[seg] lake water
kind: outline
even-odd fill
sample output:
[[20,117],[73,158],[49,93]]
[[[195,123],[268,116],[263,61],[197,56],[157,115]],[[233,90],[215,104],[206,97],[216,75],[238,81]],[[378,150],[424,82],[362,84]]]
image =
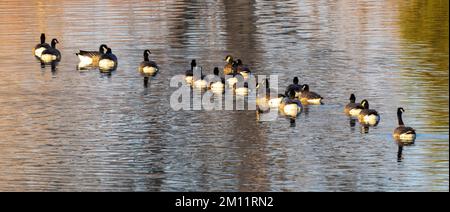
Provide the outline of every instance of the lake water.
[[[0,191],[449,191],[449,72],[448,1],[389,1],[324,1],[302,0],[270,1],[263,0],[209,1],[166,0],[162,1],[94,0],[68,1],[2,0],[0,7]],[[295,128],[284,117],[272,122],[258,122],[254,111],[175,111],[170,108],[170,96],[176,89],[169,87],[170,79],[188,68],[191,59],[196,59],[209,73],[215,65],[222,67],[227,53],[240,58],[258,74],[278,74],[280,87],[287,86],[295,76],[326,98],[324,106],[310,106],[298,119]],[[109,76],[94,70],[81,72],[76,69],[78,59],[74,54],[78,49],[95,50],[102,43],[108,44],[119,58],[119,68]],[[351,93],[355,93],[359,101],[366,97],[383,118],[380,125],[364,133],[358,123],[353,127],[342,111]],[[50,67],[42,68],[32,55],[30,50],[39,42],[40,32],[46,32],[48,40],[58,38],[63,59],[53,72]],[[396,110],[400,106],[406,109],[405,122],[419,131],[415,145],[404,147],[401,160],[397,156],[399,147],[390,136],[397,125]],[[144,49],[150,49],[161,70],[146,89],[137,70]]]

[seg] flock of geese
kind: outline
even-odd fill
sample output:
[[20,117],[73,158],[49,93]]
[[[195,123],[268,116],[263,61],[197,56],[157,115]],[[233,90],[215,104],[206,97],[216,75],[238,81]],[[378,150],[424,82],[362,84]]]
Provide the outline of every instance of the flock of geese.
[[[227,87],[232,90],[236,96],[245,96],[249,94],[249,83],[247,82],[252,73],[249,67],[243,63],[240,59],[235,60],[230,55],[225,58],[226,64],[223,69],[223,73],[226,78],[220,76],[220,71],[218,67],[214,68],[213,72],[216,80],[212,81],[208,81],[197,64],[196,60],[191,60],[191,68],[185,72],[185,79],[187,84],[196,89],[208,89],[215,93],[223,93]],[[274,98],[270,98],[270,87],[268,78],[263,85],[266,90],[265,95],[256,99],[258,113],[265,113],[273,109],[278,109],[284,116],[294,119],[303,111],[303,105],[318,105],[323,104],[323,97],[314,92],[310,91],[309,85],[305,84],[303,85],[299,84],[299,78],[295,77],[292,84],[287,87],[284,94],[280,94]],[[112,52],[111,48],[104,44],[100,46],[98,51],[85,51],[81,50],[76,54],[80,60],[79,67],[94,67],[98,68],[102,71],[111,71],[116,69],[118,65],[118,59]],[[345,113],[349,116],[358,120],[364,126],[377,126],[382,118],[376,110],[370,109],[368,100],[364,100],[360,103],[356,103],[356,96],[351,93],[350,102],[345,107]],[[61,61],[61,54],[55,45],[59,43],[57,39],[53,39],[50,45],[46,43],[46,38],[43,32],[40,38],[40,43],[35,46],[32,53],[43,63],[52,63]],[[403,143],[414,143],[416,138],[416,131],[410,127],[406,127],[403,121],[402,114],[406,111],[402,108],[398,108],[397,112],[399,125],[395,130],[393,134],[394,139]],[[159,70],[157,63],[149,59],[151,53],[149,50],[145,50],[143,55],[145,60],[139,65],[139,71],[144,77],[144,85],[147,86],[149,78],[157,74]],[[244,79],[243,87],[238,85],[241,79]],[[196,70],[200,70],[200,77],[195,74]],[[257,84],[256,89],[260,89],[261,86]]]

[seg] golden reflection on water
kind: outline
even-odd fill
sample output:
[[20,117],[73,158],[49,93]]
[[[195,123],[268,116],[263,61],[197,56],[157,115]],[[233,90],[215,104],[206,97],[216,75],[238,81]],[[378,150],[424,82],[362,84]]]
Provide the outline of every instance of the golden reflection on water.
[[[410,68],[403,74],[410,76],[407,80],[415,80],[419,81],[419,86],[411,86],[410,89],[424,93],[421,97],[425,99],[428,103],[422,111],[428,116],[427,122],[433,126],[449,126],[449,120],[448,110],[449,100],[448,96],[449,78],[449,1],[433,0],[424,1],[420,0],[413,0],[411,1],[402,1],[398,2],[400,35],[403,42],[404,51],[406,59],[403,62]],[[440,117],[438,118],[429,118],[431,117]]]

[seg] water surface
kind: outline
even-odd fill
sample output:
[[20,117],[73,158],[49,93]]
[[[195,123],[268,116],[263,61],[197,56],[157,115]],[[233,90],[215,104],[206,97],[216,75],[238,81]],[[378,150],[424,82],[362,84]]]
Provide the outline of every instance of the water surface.
[[[449,100],[448,1],[331,1],[290,0],[282,1],[250,0],[224,1],[194,1],[176,0],[154,1],[67,1],[7,0],[0,2],[0,153],[0,190],[5,191],[448,191],[449,175]],[[241,58],[258,74],[278,74],[281,85],[288,85],[295,75],[325,97],[325,106],[310,107],[299,117],[296,127],[291,128],[288,120],[280,119],[274,122],[258,122],[254,111],[173,111],[168,103],[174,89],[169,87],[170,79],[188,68],[191,59],[196,59],[208,71],[222,64],[227,53]],[[111,76],[105,75],[96,70],[81,72],[76,69],[78,60],[74,53],[80,49],[97,49],[102,42],[108,44],[119,58],[119,67]],[[363,134],[359,123],[352,127],[342,111],[351,92],[360,99],[365,98],[383,115],[381,124]],[[53,72],[50,67],[43,68],[31,55],[31,49],[39,40],[40,32],[46,32],[49,40],[54,37],[59,39],[63,59]],[[404,147],[402,159],[397,158],[398,146],[390,136],[396,125],[396,110],[400,105],[406,109],[405,121],[419,132],[416,145]],[[161,67],[161,73],[152,80],[146,90],[137,69],[144,49],[152,49],[153,57]]]

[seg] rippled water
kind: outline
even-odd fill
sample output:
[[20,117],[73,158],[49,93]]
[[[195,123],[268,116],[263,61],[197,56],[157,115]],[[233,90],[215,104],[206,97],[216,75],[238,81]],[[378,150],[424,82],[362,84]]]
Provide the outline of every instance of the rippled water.
[[[449,102],[448,1],[315,1],[305,0],[267,1],[263,0],[211,1],[96,1],[11,1],[0,1],[0,190],[5,191],[322,191],[449,191]],[[174,88],[169,88],[169,79],[187,69],[192,58],[209,71],[215,66],[221,66],[227,53],[242,58],[258,74],[278,74],[282,85],[287,85],[295,75],[325,97],[326,105],[308,108],[299,118],[294,129],[285,118],[274,122],[258,122],[254,111],[173,111],[168,104]],[[78,72],[76,68],[78,60],[74,53],[79,49],[97,49],[102,42],[108,44],[119,58],[119,68],[110,77],[97,71]],[[354,128],[342,111],[351,92],[357,94],[358,100],[366,97],[382,116],[382,123],[365,134],[358,123]],[[59,39],[63,59],[55,71],[42,67],[31,55],[31,48],[38,42],[41,31]],[[419,134],[415,145],[404,147],[402,160],[397,159],[398,146],[390,136],[396,125],[396,109],[399,105],[406,108],[405,121],[417,129]],[[137,69],[143,50],[152,49],[154,59],[161,65],[161,72],[145,90]]]

